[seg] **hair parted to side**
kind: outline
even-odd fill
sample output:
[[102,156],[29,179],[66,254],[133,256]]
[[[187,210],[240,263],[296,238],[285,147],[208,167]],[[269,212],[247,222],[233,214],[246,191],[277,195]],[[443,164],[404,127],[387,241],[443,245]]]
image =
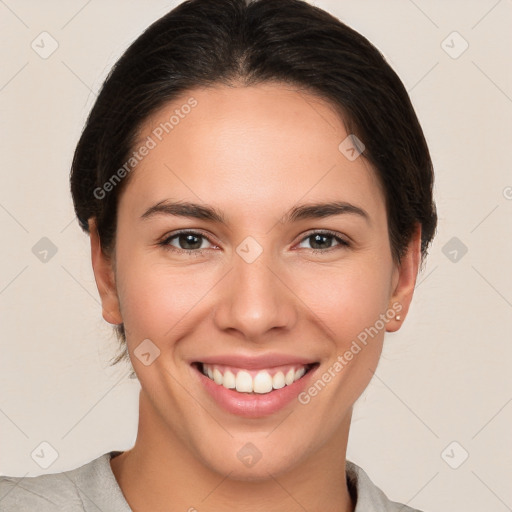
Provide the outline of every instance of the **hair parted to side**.
[[[219,85],[248,86],[269,82],[289,84],[326,101],[338,111],[348,133],[356,135],[366,147],[362,155],[373,167],[385,193],[390,243],[394,260],[399,263],[418,223],[422,228],[421,241],[422,265],[436,230],[437,216],[433,193],[433,168],[426,140],[404,85],[375,46],[361,35],[325,11],[302,0],[186,0],[150,26],[122,55],[105,80],[76,147],[70,177],[71,190],[76,214],[83,230],[88,232],[88,220],[94,217],[104,254],[111,255],[115,245],[116,221],[118,198],[132,175],[128,173],[119,184],[103,195],[97,193],[128,160],[142,123],[164,105],[195,88]],[[115,328],[122,350],[113,363],[129,359],[124,328],[122,324]]]

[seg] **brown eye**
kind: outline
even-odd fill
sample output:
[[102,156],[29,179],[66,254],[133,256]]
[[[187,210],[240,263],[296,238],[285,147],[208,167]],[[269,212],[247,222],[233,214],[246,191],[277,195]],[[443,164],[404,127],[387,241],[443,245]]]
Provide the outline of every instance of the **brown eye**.
[[[301,244],[308,241],[312,250],[316,253],[321,252],[325,252],[329,250],[334,249],[337,247],[348,247],[349,243],[337,234],[332,232],[320,231],[322,232],[314,232],[309,234],[301,240]],[[333,245],[333,241],[337,243]]]
[[182,253],[189,253],[202,254],[204,248],[208,248],[203,246],[204,241],[211,243],[206,236],[201,233],[192,231],[182,231],[167,237],[158,244],[167,249]]

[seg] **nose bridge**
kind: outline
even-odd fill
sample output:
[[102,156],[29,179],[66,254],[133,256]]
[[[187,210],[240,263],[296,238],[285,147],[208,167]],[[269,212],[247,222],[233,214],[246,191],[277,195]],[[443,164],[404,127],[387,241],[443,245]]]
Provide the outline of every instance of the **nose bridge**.
[[232,328],[241,332],[245,337],[256,340],[275,327],[290,327],[294,321],[295,317],[293,302],[288,289],[276,275],[275,264],[272,260],[272,251],[255,244],[254,239],[241,242],[233,256],[232,269],[224,285],[224,292],[216,309],[216,321],[219,328],[224,329]]

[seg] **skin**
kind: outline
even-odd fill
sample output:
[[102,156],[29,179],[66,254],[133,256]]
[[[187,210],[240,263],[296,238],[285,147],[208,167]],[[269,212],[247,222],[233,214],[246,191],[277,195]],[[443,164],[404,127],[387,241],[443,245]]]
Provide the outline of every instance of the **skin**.
[[[342,121],[327,102],[280,83],[246,87],[218,87],[188,91],[183,100],[171,102],[144,123],[139,134],[142,141],[192,95],[199,104],[138,164],[120,198],[115,253],[109,257],[102,251],[93,218],[90,225],[93,268],[106,322],[124,323],[132,364],[141,384],[138,436],[134,447],[111,461],[112,470],[133,511],[229,511],[236,502],[238,510],[255,511],[354,510],[345,479],[345,457],[353,404],[367,386],[378,363],[385,333],[398,330],[405,317],[413,294],[420,258],[420,227],[416,231],[399,266],[392,260],[383,192],[373,170],[362,156],[350,162],[337,147],[348,136]],[[260,419],[245,419],[221,410],[199,385],[189,361],[226,353],[260,354],[274,352],[299,355],[321,363],[315,374],[321,376],[361,333],[396,303],[401,303],[401,320],[392,319],[306,406],[295,400],[277,413]],[[163,199],[190,201],[213,206],[224,212],[227,227],[213,221],[167,215],[140,218],[146,210]],[[285,223],[279,221],[289,209],[299,204],[337,200],[348,202],[366,211],[370,221],[351,213]],[[202,255],[180,254],[157,244],[179,229],[195,229],[210,238],[200,238]],[[235,250],[248,235],[256,239],[264,252],[252,263],[247,263]],[[151,339],[161,354],[147,367],[132,353],[144,339]],[[237,451],[250,441],[263,455],[253,467],[247,467],[237,458]],[[351,243],[347,248],[329,237],[316,246],[311,230],[333,230]],[[175,249],[192,247],[185,238],[169,241]]]

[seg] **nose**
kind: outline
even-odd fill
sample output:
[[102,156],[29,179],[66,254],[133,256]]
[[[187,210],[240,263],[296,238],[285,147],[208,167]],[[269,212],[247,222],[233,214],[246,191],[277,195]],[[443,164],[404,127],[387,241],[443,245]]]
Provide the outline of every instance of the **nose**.
[[237,333],[239,337],[254,342],[262,342],[267,340],[270,332],[290,330],[297,321],[297,307],[298,299],[293,293],[286,272],[277,270],[280,267],[267,256],[272,251],[268,250],[263,252],[255,261],[249,263],[237,254],[233,254],[233,267],[221,284],[222,288],[215,309],[214,320],[218,328],[224,331],[232,331]]

